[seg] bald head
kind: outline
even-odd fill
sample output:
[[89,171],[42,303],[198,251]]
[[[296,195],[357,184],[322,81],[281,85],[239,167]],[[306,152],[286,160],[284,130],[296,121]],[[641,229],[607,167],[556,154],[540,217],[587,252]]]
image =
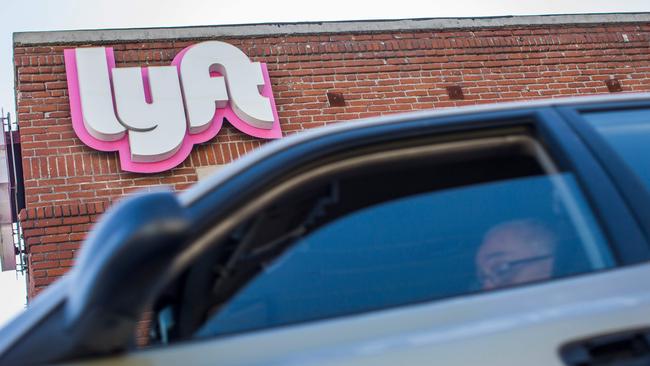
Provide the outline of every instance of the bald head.
[[476,264],[482,286],[486,289],[522,283],[550,278],[552,274],[554,255],[557,240],[553,232],[540,221],[532,219],[522,219],[509,221],[499,224],[487,232],[480,246],[476,256]]

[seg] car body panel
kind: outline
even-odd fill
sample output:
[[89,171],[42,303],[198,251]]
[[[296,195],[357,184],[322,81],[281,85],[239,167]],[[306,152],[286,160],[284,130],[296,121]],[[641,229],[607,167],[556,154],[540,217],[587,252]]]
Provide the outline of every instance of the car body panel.
[[650,265],[640,265],[622,269],[610,270],[565,279],[417,305],[353,316],[217,339],[197,341],[140,351],[129,355],[91,362],[82,362],[74,365],[133,365],[137,364],[166,365],[190,364],[195,365],[392,365],[398,364],[413,365],[429,364],[462,365],[484,364],[545,366],[562,365],[558,351],[562,345],[578,339],[650,326],[650,289],[645,282],[638,279],[650,277]]

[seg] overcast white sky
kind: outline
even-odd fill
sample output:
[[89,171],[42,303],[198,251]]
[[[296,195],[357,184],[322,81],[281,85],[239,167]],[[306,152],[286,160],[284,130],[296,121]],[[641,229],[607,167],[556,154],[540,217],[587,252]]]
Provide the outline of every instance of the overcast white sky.
[[[323,1],[273,0],[266,1],[250,0],[222,1],[194,0],[4,0],[2,16],[0,20],[0,106],[12,112],[14,108],[12,49],[12,32],[29,31],[176,26],[252,23],[410,18],[496,16],[507,15],[561,14],[623,12],[650,12],[650,0],[549,0],[545,1],[507,0],[466,0],[432,1],[402,0],[398,1],[380,0],[366,1],[332,0]],[[23,279],[16,280],[15,273],[1,273],[0,278],[0,325],[22,308],[24,301]]]

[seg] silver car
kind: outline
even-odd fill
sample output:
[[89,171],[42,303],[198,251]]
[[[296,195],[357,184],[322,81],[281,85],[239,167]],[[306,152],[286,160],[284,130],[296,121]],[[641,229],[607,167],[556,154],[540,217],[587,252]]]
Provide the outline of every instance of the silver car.
[[182,194],[165,191],[137,195],[111,209],[87,240],[74,269],[33,301],[28,310],[0,332],[0,365],[31,365],[55,363],[183,365],[419,365],[650,365],[650,197],[650,94],[641,94],[504,104],[392,116],[338,125],[301,133],[267,145]]

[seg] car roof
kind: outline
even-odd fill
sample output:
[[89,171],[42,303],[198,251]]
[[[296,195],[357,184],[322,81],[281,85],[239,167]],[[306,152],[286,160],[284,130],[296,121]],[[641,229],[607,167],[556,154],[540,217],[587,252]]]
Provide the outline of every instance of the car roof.
[[506,102],[427,110],[387,115],[362,119],[301,131],[263,146],[227,165],[217,173],[198,183],[188,190],[181,193],[179,198],[183,205],[188,206],[207,194],[229,178],[249,168],[265,158],[278,152],[326,135],[365,128],[380,125],[404,122],[413,120],[476,114],[549,107],[613,103],[618,102],[650,101],[650,93],[624,93],[613,95],[578,96],[522,101]]

